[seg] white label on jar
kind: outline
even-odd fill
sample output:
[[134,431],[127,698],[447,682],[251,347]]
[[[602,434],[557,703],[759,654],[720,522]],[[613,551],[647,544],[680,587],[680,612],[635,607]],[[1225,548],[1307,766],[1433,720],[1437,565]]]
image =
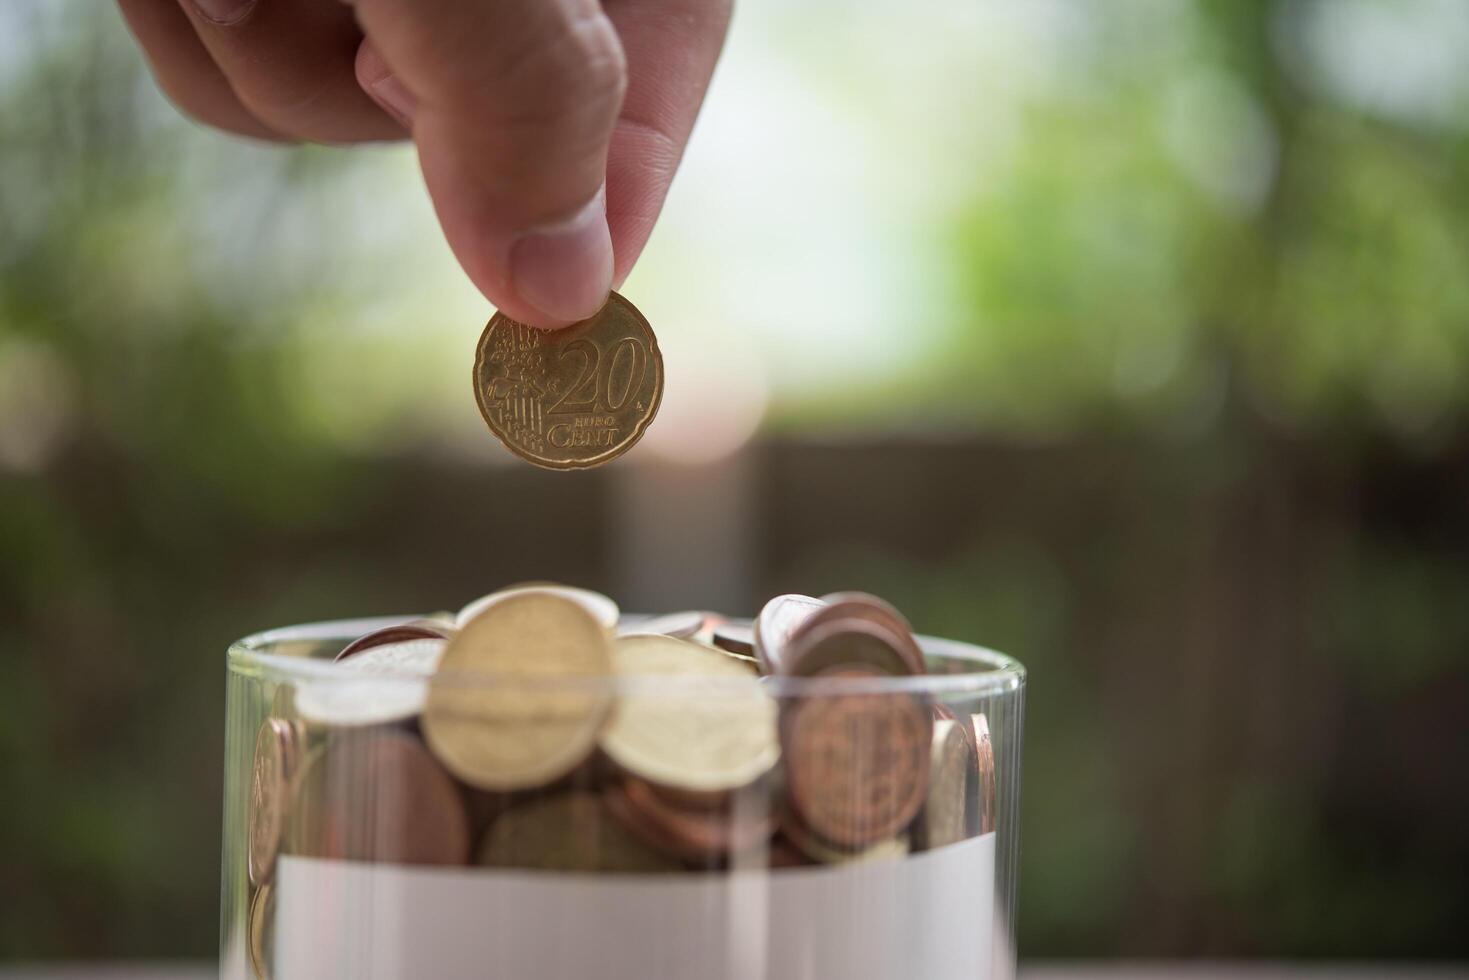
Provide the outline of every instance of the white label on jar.
[[601,875],[389,866],[284,856],[278,862],[274,952],[276,980],[329,977],[542,980],[985,980],[991,976],[995,836],[990,834],[904,859],[828,867],[679,875]]

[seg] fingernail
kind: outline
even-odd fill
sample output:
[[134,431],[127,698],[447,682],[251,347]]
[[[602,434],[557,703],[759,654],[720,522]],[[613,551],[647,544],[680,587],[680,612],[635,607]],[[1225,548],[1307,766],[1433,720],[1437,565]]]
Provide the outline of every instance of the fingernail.
[[370,95],[387,111],[405,125],[411,125],[413,113],[416,107],[416,99],[395,75],[389,74],[369,84]]
[[195,7],[204,18],[216,24],[228,26],[242,21],[255,5],[256,0],[194,0]]
[[410,124],[416,108],[416,99],[396,76],[370,40],[364,40],[360,46],[356,57],[355,72],[362,89],[383,108],[406,126]]
[[510,268],[515,289],[522,300],[550,318],[568,323],[588,318],[598,312],[607,299],[613,271],[613,254],[605,212],[605,194],[599,190],[598,195],[576,215],[567,221],[536,229],[520,237],[512,247]]

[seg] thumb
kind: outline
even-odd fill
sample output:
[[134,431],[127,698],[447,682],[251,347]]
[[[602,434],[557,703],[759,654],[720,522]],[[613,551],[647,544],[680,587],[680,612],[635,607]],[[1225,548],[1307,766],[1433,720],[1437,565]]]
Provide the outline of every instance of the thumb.
[[473,282],[507,316],[543,327],[560,327],[595,314],[605,302],[613,277],[613,251],[607,223],[604,190],[608,148],[626,87],[626,63],[618,34],[596,0],[355,0],[366,38],[356,66],[360,82],[391,111],[410,122],[425,180],[449,244]]

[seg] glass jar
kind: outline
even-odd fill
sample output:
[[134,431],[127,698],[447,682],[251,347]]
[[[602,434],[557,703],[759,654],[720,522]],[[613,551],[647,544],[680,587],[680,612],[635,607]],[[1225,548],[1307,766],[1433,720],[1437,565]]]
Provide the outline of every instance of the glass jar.
[[[229,649],[223,837],[221,971],[223,977],[435,977],[763,980],[1010,978],[1014,975],[1014,899],[1025,671],[1016,660],[967,643],[917,636],[928,673],[911,676],[865,676],[690,678],[660,675],[562,679],[428,674],[409,665],[363,677],[331,661],[354,638],[404,621],[400,618],[323,623],[270,631],[239,641]],[[753,698],[769,709],[781,752],[767,772],[738,788],[660,785],[631,777],[605,742],[607,720],[624,704],[670,722],[670,734],[717,726],[747,710]],[[594,703],[608,706],[582,757],[528,786],[488,787],[457,775],[421,715],[430,687],[442,695],[495,697],[504,740],[536,738]],[[624,616],[618,630],[634,628],[639,617]]]

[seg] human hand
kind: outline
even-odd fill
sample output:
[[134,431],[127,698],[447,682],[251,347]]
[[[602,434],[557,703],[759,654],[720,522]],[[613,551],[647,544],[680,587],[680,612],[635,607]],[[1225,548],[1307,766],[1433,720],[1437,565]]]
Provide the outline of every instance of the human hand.
[[340,0],[118,0],[161,88],[183,111],[213,126],[253,137],[343,143],[412,137],[445,237],[471,280],[506,315],[542,327],[562,326],[596,313],[611,288],[624,280],[649,237],[682,154],[727,29],[730,0],[358,0],[347,6]]

